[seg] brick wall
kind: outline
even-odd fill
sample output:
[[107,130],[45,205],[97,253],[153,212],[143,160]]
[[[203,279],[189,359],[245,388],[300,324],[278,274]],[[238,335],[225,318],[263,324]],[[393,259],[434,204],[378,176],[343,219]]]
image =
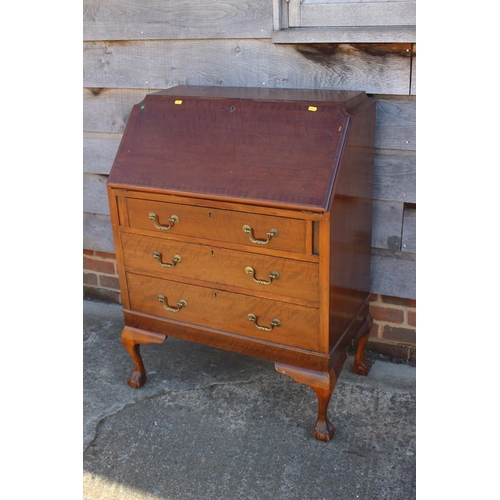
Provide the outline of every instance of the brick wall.
[[115,254],[100,252],[89,250],[84,250],[83,261],[83,282],[84,298],[98,300],[115,303],[121,303],[121,297],[117,272]]
[[370,334],[366,349],[375,352],[408,361],[416,361],[416,302],[415,300],[372,294],[370,302],[370,313],[372,314],[374,322]]
[[[374,320],[366,350],[407,361],[416,361],[416,301],[412,300],[373,294],[370,301],[370,311]],[[121,297],[114,254],[84,250],[84,265],[83,278],[84,298],[116,303],[121,303]]]

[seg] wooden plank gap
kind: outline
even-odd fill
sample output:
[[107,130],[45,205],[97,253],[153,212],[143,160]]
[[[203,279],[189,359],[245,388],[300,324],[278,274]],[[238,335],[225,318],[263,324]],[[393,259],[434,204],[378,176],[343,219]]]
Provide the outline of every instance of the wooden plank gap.
[[411,55],[410,59],[409,78],[409,82],[408,95],[412,95],[412,84],[413,84],[412,80],[413,74],[413,69],[414,57],[415,51],[414,53],[415,44],[412,44],[411,47],[410,51]]
[[405,203],[403,210],[403,219],[401,237],[401,251],[404,252],[416,253],[416,203]]

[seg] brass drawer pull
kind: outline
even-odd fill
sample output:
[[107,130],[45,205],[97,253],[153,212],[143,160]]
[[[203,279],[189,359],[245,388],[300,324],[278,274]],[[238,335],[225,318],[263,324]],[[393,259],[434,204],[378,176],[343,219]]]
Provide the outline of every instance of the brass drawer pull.
[[243,231],[244,233],[249,234],[249,238],[251,242],[257,244],[261,244],[263,245],[269,243],[273,237],[277,237],[278,235],[278,230],[273,228],[267,233],[267,240],[263,240],[255,239],[253,235],[253,230],[250,226],[246,225],[243,226]]
[[161,266],[168,268],[173,268],[178,263],[182,261],[181,256],[176,254],[172,259],[172,264],[162,262],[162,256],[160,252],[158,251],[154,251],[153,253],[153,257],[158,260]]
[[153,212],[152,212],[150,213],[149,214],[149,219],[153,220],[156,228],[162,230],[168,230],[176,224],[179,223],[179,217],[175,215],[172,215],[168,220],[169,224],[168,226],[164,226],[159,224],[157,215]]
[[159,295],[158,300],[162,303],[164,308],[169,311],[172,312],[177,312],[184,307],[187,307],[187,303],[185,300],[181,300],[177,303],[177,307],[172,307],[168,306],[166,297],[162,295]]
[[257,317],[253,314],[249,313],[251,314],[248,314],[248,320],[254,322],[255,327],[259,329],[259,330],[268,331],[272,331],[274,327],[278,327],[281,326],[281,322],[279,319],[275,319],[271,321],[271,326],[269,327],[261,326],[257,324]]
[[249,266],[245,268],[245,273],[252,277],[255,282],[260,284],[267,285],[271,284],[274,280],[278,280],[280,276],[278,272],[276,271],[271,272],[268,276],[269,277],[269,281],[261,280],[255,278],[255,272],[253,268]]

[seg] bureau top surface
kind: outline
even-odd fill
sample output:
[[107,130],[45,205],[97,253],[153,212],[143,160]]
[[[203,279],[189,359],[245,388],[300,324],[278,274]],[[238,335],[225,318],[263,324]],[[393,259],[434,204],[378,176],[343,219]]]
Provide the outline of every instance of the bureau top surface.
[[220,200],[240,201],[246,203],[318,211],[327,209],[336,172],[343,150],[352,112],[370,101],[364,92],[347,91],[262,89],[182,86],[148,95],[142,102],[134,106],[130,116],[108,180],[109,186]]

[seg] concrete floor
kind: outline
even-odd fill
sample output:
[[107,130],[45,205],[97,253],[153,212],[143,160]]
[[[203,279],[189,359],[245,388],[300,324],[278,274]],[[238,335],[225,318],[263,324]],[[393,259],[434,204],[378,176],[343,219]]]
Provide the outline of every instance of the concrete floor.
[[319,442],[312,435],[317,409],[316,396],[312,389],[276,372],[272,362],[170,338],[160,345],[142,345],[141,350],[148,375],[148,382],[139,390],[130,388],[125,382],[134,367],[120,340],[123,321],[120,306],[84,300],[84,425],[83,446],[84,458],[83,495],[85,500],[154,500],[158,499],[207,500],[269,499],[298,500],[388,499],[407,500],[416,498],[416,410],[415,367],[376,360],[367,378],[351,374],[353,358],[348,358],[333,394],[328,415],[338,430],[330,443]]

